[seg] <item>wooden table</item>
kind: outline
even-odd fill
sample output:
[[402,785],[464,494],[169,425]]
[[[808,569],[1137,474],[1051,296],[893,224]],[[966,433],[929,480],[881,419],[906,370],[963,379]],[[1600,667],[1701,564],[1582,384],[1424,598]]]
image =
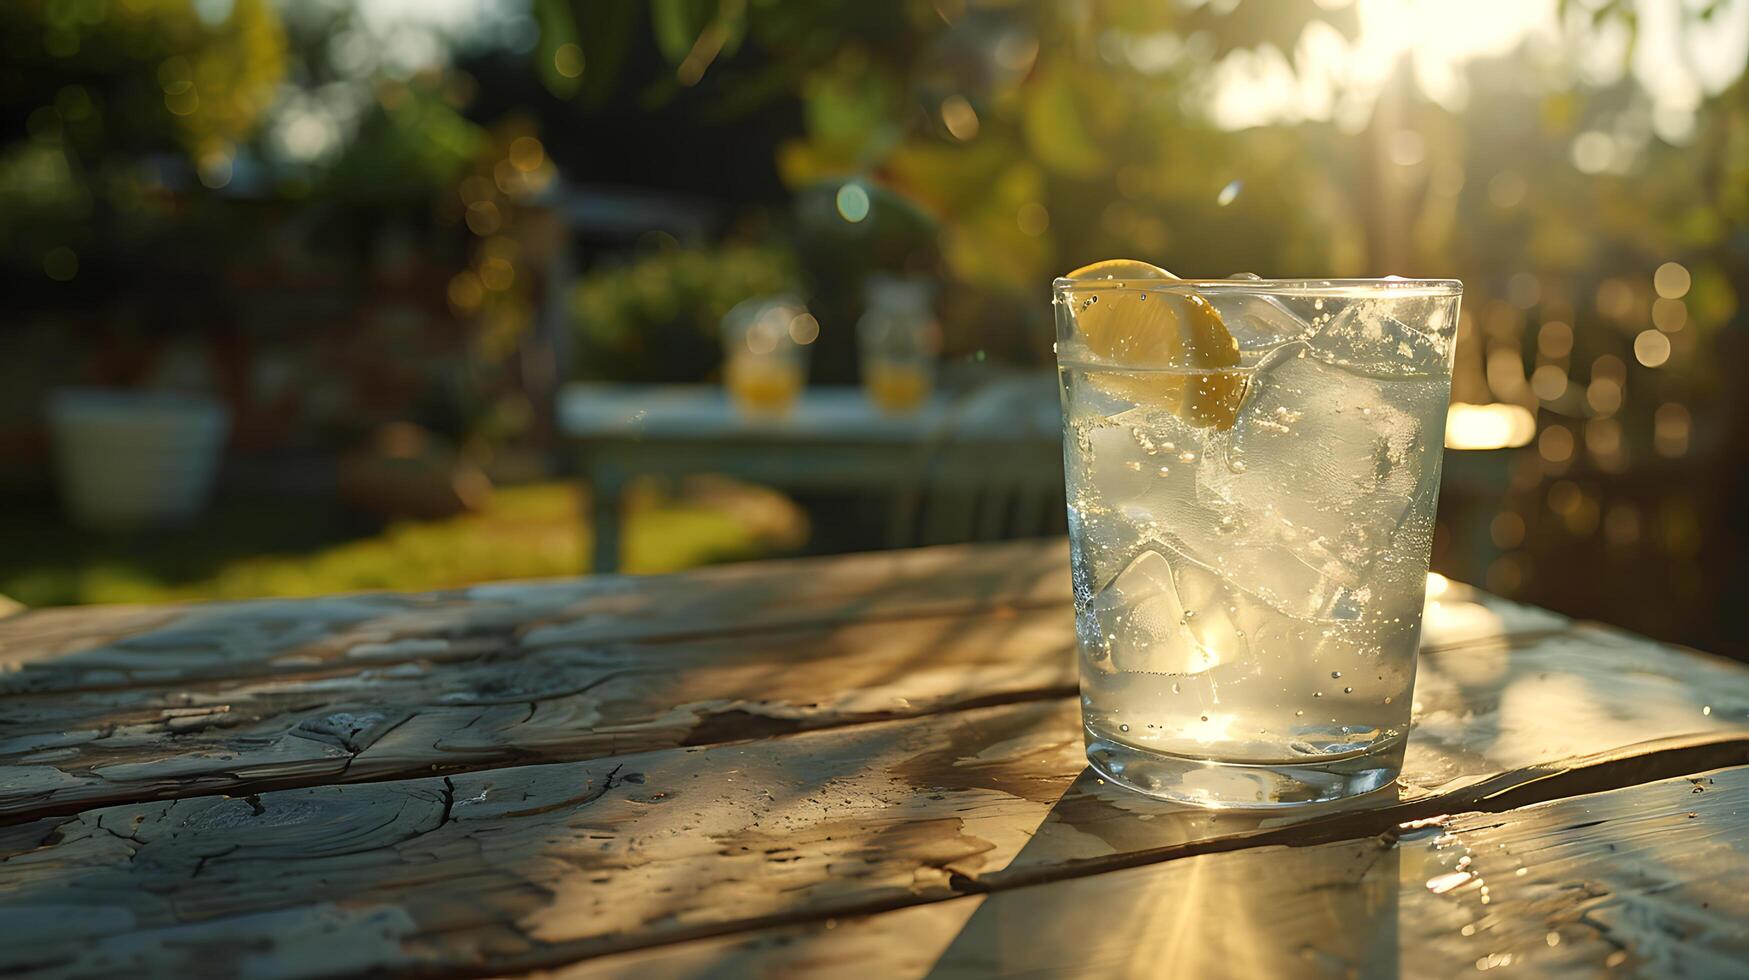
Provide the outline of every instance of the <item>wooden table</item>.
[[569,976],[1100,974],[1453,976],[1508,966],[1528,975],[1741,976],[1749,959],[1749,669],[1499,600],[1451,583],[1431,599],[1406,770],[1396,790],[1351,811],[1213,814],[1161,804],[1103,784],[1085,771],[1077,723],[1065,546],[1053,541],[736,566],[653,579],[601,578],[483,586],[451,593],[27,612],[0,621],[0,970],[88,976],[244,974],[263,977],[374,973],[481,975],[548,969]]
[[1032,486],[1061,490],[1061,419],[1053,376],[1010,378],[963,397],[937,392],[914,413],[881,413],[857,386],[807,386],[791,412],[781,416],[749,415],[734,408],[721,386],[576,383],[564,387],[558,404],[558,429],[578,450],[579,470],[591,486],[592,570],[617,571],[620,562],[622,497],[628,481],[638,476],[673,477],[706,472],[727,475],[790,491],[894,494],[914,489],[928,460],[948,445],[964,465],[941,471],[982,485],[1008,473],[1010,480],[1029,474]]

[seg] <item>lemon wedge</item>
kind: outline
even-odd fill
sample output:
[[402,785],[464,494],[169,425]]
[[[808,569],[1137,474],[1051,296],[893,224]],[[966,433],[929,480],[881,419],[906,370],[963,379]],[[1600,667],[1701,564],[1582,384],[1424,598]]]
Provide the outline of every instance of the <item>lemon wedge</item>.
[[[1121,368],[1089,379],[1122,397],[1145,404],[1159,404],[1195,426],[1228,429],[1234,424],[1244,394],[1245,376],[1239,369],[1240,350],[1215,307],[1195,290],[1155,291],[1125,281],[1178,278],[1167,271],[1139,260],[1115,259],[1094,263],[1071,272],[1066,278],[1089,284],[1074,288],[1072,300],[1077,334],[1091,355]],[[1156,369],[1148,372],[1121,371],[1122,366]],[[1096,287],[1101,280],[1114,280],[1109,288]]]

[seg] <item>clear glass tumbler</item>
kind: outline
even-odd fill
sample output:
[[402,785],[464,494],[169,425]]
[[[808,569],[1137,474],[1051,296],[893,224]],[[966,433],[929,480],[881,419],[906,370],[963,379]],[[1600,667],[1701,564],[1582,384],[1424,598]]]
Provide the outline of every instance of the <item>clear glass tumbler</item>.
[[940,345],[940,329],[933,314],[930,284],[925,281],[875,275],[868,283],[868,307],[858,324],[859,342],[864,389],[872,402],[885,413],[902,414],[917,410],[926,402],[933,384],[935,361]]
[[767,296],[747,300],[732,308],[722,321],[724,353],[724,381],[732,401],[746,414],[754,416],[777,417],[789,414],[805,383],[808,347],[818,336],[819,324],[799,300],[791,296]]
[[1461,283],[1411,280],[1290,281],[1288,280],[1058,279],[1054,298],[1084,725],[1088,759],[1106,778],[1144,793],[1214,807],[1253,807],[1336,800],[1392,784],[1403,758],[1436,506]]

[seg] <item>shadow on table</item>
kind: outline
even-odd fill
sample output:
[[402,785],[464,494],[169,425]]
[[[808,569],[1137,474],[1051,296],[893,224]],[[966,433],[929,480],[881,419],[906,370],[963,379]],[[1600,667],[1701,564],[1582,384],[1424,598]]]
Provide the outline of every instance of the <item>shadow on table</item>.
[[1065,855],[1085,848],[1089,835],[1122,852],[1250,834],[1305,820],[1304,811],[1293,817],[1242,812],[1217,813],[1146,799],[1106,784],[1089,768],[1077,779],[1014,860],[987,880],[1038,878],[1027,886],[996,891],[982,900],[927,972],[932,977],[1070,973],[1103,976],[1395,976],[1398,962],[1399,848],[1394,840],[1371,837],[1305,846],[1275,846],[1229,850],[1078,877],[1053,877],[1078,873],[1062,867]]

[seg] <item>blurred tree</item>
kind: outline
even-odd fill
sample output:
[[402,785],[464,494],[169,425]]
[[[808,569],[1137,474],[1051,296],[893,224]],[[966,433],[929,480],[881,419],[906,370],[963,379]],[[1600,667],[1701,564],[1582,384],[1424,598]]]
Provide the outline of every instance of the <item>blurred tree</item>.
[[147,228],[164,225],[178,208],[164,193],[178,176],[153,163],[159,154],[183,157],[206,188],[222,188],[233,180],[238,145],[249,139],[274,100],[286,70],[286,38],[275,8],[265,0],[234,0],[222,9],[188,0],[133,0],[115,4],[43,0],[20,0],[0,10],[0,207],[12,220],[0,256],[37,290],[107,265],[112,275],[140,253],[102,254],[119,241],[150,239]]

